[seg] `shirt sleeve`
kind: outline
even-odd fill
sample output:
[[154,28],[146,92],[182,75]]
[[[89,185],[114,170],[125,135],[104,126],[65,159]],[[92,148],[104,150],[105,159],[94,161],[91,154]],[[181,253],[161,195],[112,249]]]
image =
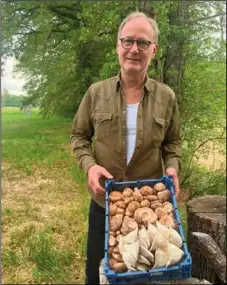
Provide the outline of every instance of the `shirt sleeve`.
[[72,151],[75,155],[78,164],[80,168],[82,168],[85,172],[87,174],[89,168],[97,163],[96,162],[92,154],[92,138],[94,131],[92,120],[90,112],[90,104],[89,89],[83,98],[77,111],[73,121],[72,130],[70,138],[70,142]]
[[175,97],[173,101],[173,106],[172,115],[168,126],[166,132],[164,140],[162,144],[162,155],[165,167],[165,169],[171,167],[175,169],[178,173],[180,170],[181,151],[180,140],[180,117],[179,110],[176,97]]

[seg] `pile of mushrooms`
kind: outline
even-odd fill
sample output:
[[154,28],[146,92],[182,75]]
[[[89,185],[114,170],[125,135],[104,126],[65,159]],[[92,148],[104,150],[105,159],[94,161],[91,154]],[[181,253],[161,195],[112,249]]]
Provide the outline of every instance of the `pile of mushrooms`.
[[174,265],[178,263],[184,254],[182,247],[182,241],[181,237],[176,229],[177,225],[173,212],[173,207],[170,201],[170,192],[163,183],[156,183],[153,188],[149,186],[144,186],[139,189],[134,187],[134,191],[126,187],[123,192],[113,191],[109,194],[109,243],[108,247],[109,261],[109,267],[116,272],[120,272],[146,270]]

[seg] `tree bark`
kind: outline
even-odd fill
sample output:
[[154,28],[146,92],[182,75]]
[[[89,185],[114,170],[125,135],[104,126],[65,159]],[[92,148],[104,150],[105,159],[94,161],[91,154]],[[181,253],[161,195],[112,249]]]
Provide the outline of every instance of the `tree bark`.
[[[224,283],[226,272],[223,267],[226,263],[226,196],[210,195],[206,195],[201,197],[193,199],[187,203],[187,221],[188,227],[187,244],[192,257],[192,276],[199,278],[204,278],[214,284]],[[200,232],[200,234],[193,234],[193,232]]]

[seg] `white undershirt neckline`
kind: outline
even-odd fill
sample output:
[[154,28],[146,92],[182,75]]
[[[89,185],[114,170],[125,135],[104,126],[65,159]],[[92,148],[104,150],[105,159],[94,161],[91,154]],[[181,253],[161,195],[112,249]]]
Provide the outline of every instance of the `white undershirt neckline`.
[[127,121],[126,119],[127,125],[127,148],[126,146],[127,152],[127,165],[131,159],[133,155],[136,143],[137,122],[137,116],[139,104],[141,102],[139,102],[135,104],[126,104],[126,109]]

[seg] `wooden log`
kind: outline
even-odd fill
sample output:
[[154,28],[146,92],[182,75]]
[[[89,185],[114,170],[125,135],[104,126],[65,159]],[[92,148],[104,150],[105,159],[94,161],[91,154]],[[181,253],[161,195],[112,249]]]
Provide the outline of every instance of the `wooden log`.
[[[207,264],[207,268],[211,267],[222,283],[226,283],[226,257],[222,252],[219,247],[211,236],[207,234],[199,232],[192,232],[190,237],[192,248],[191,254],[195,252],[198,253],[198,250]],[[204,274],[201,267],[202,263],[201,260],[195,259],[196,264],[194,264],[194,275],[192,276],[196,276],[198,277]],[[207,272],[206,274],[210,274],[212,272]]]
[[[200,279],[203,278],[209,281],[213,284],[222,282],[218,275],[217,276],[218,269],[213,267],[214,263],[207,262],[207,257],[205,251],[201,251],[198,246],[194,243],[195,238],[192,234],[192,232],[198,232],[208,234],[212,238],[219,248],[221,253],[226,256],[226,196],[210,195],[206,195],[201,197],[195,198],[187,203],[187,223],[188,227],[187,234],[187,241],[188,247],[192,257],[192,276]],[[218,263],[215,263],[215,266],[218,266]]]

